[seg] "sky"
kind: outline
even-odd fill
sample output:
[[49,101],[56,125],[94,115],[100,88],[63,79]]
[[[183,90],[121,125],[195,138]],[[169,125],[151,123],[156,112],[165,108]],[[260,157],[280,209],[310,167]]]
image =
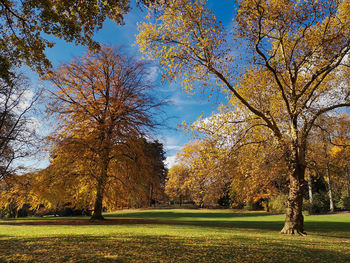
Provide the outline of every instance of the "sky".
[[[160,98],[168,101],[169,105],[164,108],[165,113],[167,117],[167,121],[164,126],[154,131],[152,138],[157,139],[163,143],[167,158],[166,162],[169,169],[175,162],[176,153],[180,151],[184,144],[188,142],[191,138],[190,134],[185,133],[177,126],[184,121],[189,124],[195,121],[201,115],[207,116],[216,111],[217,107],[220,103],[225,101],[225,94],[218,94],[209,100],[205,95],[199,94],[189,95],[184,92],[180,84],[161,83],[161,78],[157,66],[153,65],[151,69],[151,77],[155,85],[155,92]],[[130,55],[141,56],[136,45],[137,23],[142,22],[145,14],[142,10],[133,6],[130,11],[125,17],[125,24],[121,26],[109,20],[105,22],[102,29],[95,34],[94,39],[100,43],[115,46],[122,46]],[[87,51],[87,47],[79,46],[54,38],[49,38],[56,43],[53,48],[46,50],[47,56],[55,68],[63,63],[69,63],[74,57],[83,56]],[[226,26],[230,25],[234,16],[234,1],[220,0],[208,0],[208,7],[214,12],[219,20]],[[30,81],[33,86],[49,88],[49,83],[41,83],[37,75],[29,70],[26,70],[26,74],[30,79]],[[33,168],[42,168],[48,164],[48,160],[44,158]],[[41,129],[49,133],[50,129],[43,120]]]

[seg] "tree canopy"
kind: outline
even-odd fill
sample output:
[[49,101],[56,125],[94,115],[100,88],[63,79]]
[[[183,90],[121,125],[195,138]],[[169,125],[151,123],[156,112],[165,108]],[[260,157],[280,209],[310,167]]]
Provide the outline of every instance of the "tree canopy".
[[0,180],[7,180],[10,175],[18,171],[19,166],[14,164],[18,159],[33,156],[38,149],[38,138],[36,129],[37,123],[34,112],[35,107],[41,93],[38,91],[28,89],[28,79],[21,74],[16,74],[11,74],[8,80],[0,78]]
[[18,66],[24,63],[41,74],[51,68],[51,64],[44,52],[47,47],[52,47],[54,43],[49,36],[51,35],[63,39],[68,42],[86,45],[91,49],[95,49],[99,46],[97,42],[93,40],[93,34],[103,26],[103,22],[108,18],[119,24],[123,23],[123,17],[129,9],[129,0],[107,1],[98,0],[90,1],[64,0],[65,1],[45,0],[26,0],[24,1],[0,0],[0,68],[1,76],[6,78],[12,66]]
[[[155,124],[152,114],[154,109],[162,105],[149,93],[151,86],[147,77],[148,72],[145,63],[123,55],[116,49],[105,47],[98,53],[75,59],[69,65],[63,65],[45,78],[51,81],[55,90],[52,94],[52,102],[48,110],[58,118],[58,129],[53,139],[58,141],[59,150],[63,150],[63,155],[59,152],[55,154],[54,161],[63,164],[68,161],[74,163],[75,168],[69,170],[73,173],[79,172],[95,180],[96,198],[93,218],[102,219],[102,203],[105,190],[111,177],[122,181],[118,174],[128,175],[130,169],[138,169],[138,165],[133,165],[138,157],[133,152],[142,152],[137,142],[151,130]],[[70,155],[75,152],[71,158],[66,158],[66,154]],[[130,163],[124,161],[125,157]]]
[[[193,1],[187,0],[178,1],[159,1],[156,12],[150,9],[147,21],[139,25],[138,43],[141,51],[150,59],[159,62],[162,69],[163,77],[172,81],[181,81],[187,89],[191,89],[194,83],[210,84],[219,85],[230,92],[232,105],[236,111],[240,111],[242,118],[238,121],[247,123],[249,132],[254,132],[254,127],[263,128],[273,136],[282,151],[289,172],[290,190],[288,199],[285,225],[281,232],[286,234],[304,233],[302,210],[302,202],[307,146],[310,133],[319,117],[335,109],[350,106],[349,91],[349,78],[350,28],[349,1],[279,1],[269,0],[239,1],[239,8],[236,16],[233,40],[213,12],[208,9],[204,0]],[[232,43],[246,42],[250,59],[249,64],[239,71],[235,70],[234,58],[231,51]]]

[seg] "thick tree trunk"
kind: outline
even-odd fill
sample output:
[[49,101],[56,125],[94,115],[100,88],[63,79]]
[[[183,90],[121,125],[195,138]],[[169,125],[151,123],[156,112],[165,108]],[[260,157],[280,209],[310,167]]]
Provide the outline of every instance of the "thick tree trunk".
[[[111,130],[106,130],[102,129],[102,131],[100,135],[100,146],[99,150],[100,156],[100,168],[101,168],[97,182],[96,196],[93,215],[92,214],[91,220],[102,220],[105,218],[102,216],[103,204],[103,198],[106,184],[108,176],[108,170],[110,159],[109,157],[110,153],[111,140],[110,142],[111,135]],[[101,124],[102,124],[103,127],[104,122],[104,120]]]
[[281,229],[281,233],[286,234],[305,234],[304,229],[304,219],[302,213],[303,189],[304,180],[303,175],[304,177],[304,171],[300,169],[296,171],[290,175],[290,187],[287,205],[285,224],[282,230]]
[[93,216],[92,214],[91,220],[103,220],[104,218],[102,215],[103,206],[103,202],[104,186],[105,186],[103,180],[99,180],[97,185],[97,189],[96,198],[95,202]]
[[303,192],[304,185],[305,181],[304,179],[305,167],[305,148],[302,149],[294,142],[291,152],[288,152],[286,158],[288,164],[289,174],[289,192],[287,204],[286,217],[284,226],[280,233],[285,234],[298,234],[302,235],[306,234],[304,231],[304,219],[302,214]]

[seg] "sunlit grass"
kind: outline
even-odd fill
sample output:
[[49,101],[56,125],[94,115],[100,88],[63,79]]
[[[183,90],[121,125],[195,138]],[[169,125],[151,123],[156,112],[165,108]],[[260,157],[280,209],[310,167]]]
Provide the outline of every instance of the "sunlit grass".
[[[108,224],[90,224],[87,217],[80,219],[77,226],[65,218],[45,218],[44,221],[30,219],[13,221],[12,220],[0,221],[0,262],[350,262],[350,214],[305,216],[305,225],[309,235],[305,237],[280,235],[278,231],[282,228],[284,216],[250,212],[233,212],[229,210],[137,210],[106,214]],[[63,225],[51,225],[48,220],[58,220]]]

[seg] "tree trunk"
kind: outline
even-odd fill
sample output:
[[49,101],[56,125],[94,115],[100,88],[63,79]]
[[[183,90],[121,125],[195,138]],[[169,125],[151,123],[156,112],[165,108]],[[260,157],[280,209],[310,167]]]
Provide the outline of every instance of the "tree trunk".
[[149,193],[149,207],[152,207],[153,199],[152,200],[153,192],[153,184],[151,183],[148,185],[150,186]]
[[302,213],[303,191],[304,185],[305,161],[305,149],[301,149],[294,143],[292,151],[287,153],[288,154],[286,159],[288,164],[289,174],[289,192],[287,204],[285,224],[281,232],[283,234],[298,234],[302,235],[306,234],[304,231],[304,219]]
[[[102,220],[105,218],[102,216],[103,204],[103,198],[106,184],[108,176],[108,169],[110,160],[109,155],[110,157],[111,137],[111,131],[109,126],[109,130],[102,129],[100,136],[100,146],[99,150],[101,170],[97,179],[97,183],[96,196],[93,215],[92,214],[91,220]],[[104,121],[101,123],[102,127],[105,123]]]
[[334,213],[334,204],[332,191],[330,175],[330,170],[328,162],[327,161],[326,167],[326,171],[327,181],[328,191],[330,206],[330,212]]
[[99,180],[97,185],[97,189],[96,198],[95,202],[93,216],[92,214],[91,220],[103,220],[104,218],[102,215],[103,206],[103,202],[104,186],[104,180]]
[[347,181],[348,185],[347,183],[348,190],[347,188],[348,192],[348,197],[350,197],[350,169],[346,168],[346,171],[348,182]]
[[308,168],[304,171],[307,173],[308,186],[309,200],[310,207],[309,212],[311,215],[313,212],[313,199],[312,184],[312,180],[310,170]]

